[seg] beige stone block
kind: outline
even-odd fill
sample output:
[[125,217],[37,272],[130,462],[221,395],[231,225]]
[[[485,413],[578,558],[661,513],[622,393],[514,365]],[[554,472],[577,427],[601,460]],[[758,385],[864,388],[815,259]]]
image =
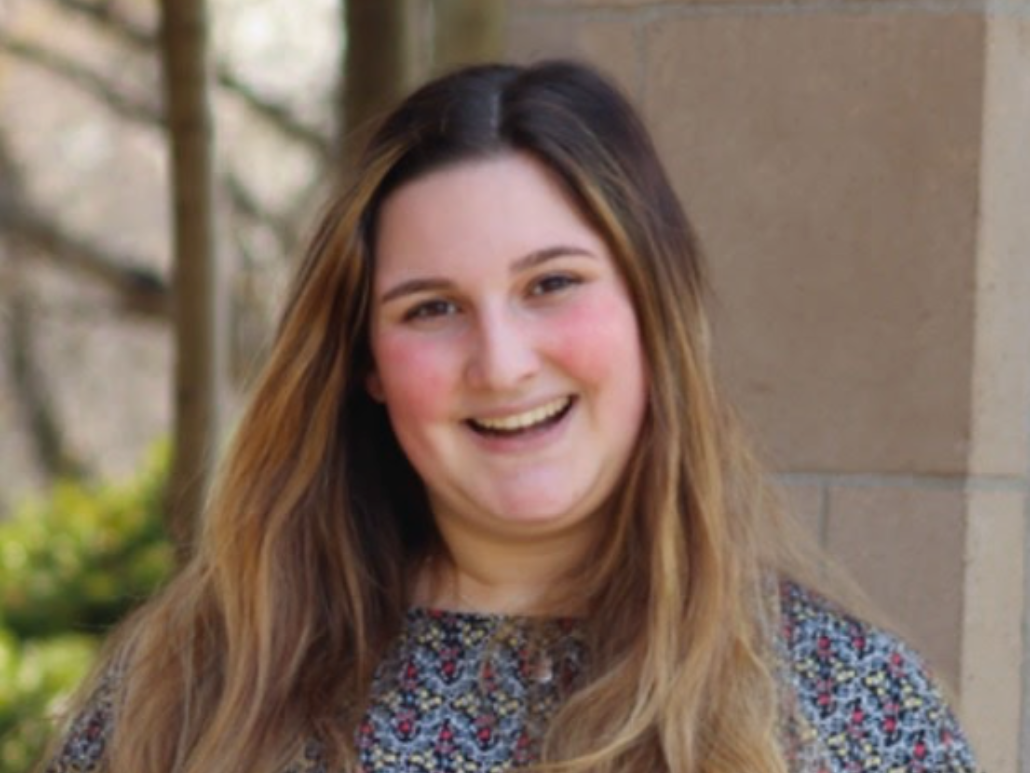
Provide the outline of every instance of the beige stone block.
[[787,511],[802,527],[817,544],[822,544],[824,531],[824,511],[823,503],[825,494],[822,486],[809,484],[786,483],[781,489],[784,505]]
[[874,601],[950,686],[958,685],[963,604],[963,565],[965,538],[965,494],[960,491],[886,487],[831,488],[826,548],[849,570]]
[[[715,5],[724,6],[744,5],[749,6],[774,5],[783,8],[783,0],[584,0],[514,0],[514,7],[521,9],[541,9],[592,8],[661,11],[674,12],[681,9],[687,10],[692,6],[702,5],[707,6]],[[938,0],[943,6],[946,0]]]
[[548,58],[578,58],[588,61],[614,78],[629,95],[635,96],[639,89],[640,75],[634,26],[631,20],[596,20],[587,16],[565,15],[554,18],[513,13],[509,18],[507,39],[509,56],[516,61],[528,62]]
[[[601,6],[607,8],[611,7],[632,9],[636,7],[651,6],[655,4],[646,0],[515,0],[513,7],[520,10],[539,9],[595,8]],[[664,5],[678,5],[683,4],[675,0],[671,0]]]
[[[583,10],[596,10],[601,12],[634,13],[665,19],[678,16],[710,14],[714,11],[744,15],[767,15],[771,12],[784,16],[799,16],[827,10],[831,3],[824,0],[796,0],[792,2],[783,0],[511,0],[511,7],[520,12],[562,13]],[[917,7],[911,6],[906,10],[908,15],[943,13],[956,13],[955,0],[925,0]],[[850,5],[859,12],[876,13],[878,4],[888,6],[885,12],[896,12],[897,5],[891,0],[850,0]],[[1019,12],[1018,3],[1022,0],[1011,0],[1010,7]]]
[[973,426],[970,470],[977,475],[1023,475],[1030,465],[1026,418],[1030,413],[1030,219],[1030,37],[1030,20],[999,16],[988,19],[986,83],[976,298],[977,311],[973,381]]
[[969,495],[965,561],[966,566],[961,681],[961,712],[983,769],[997,773],[1016,773],[1018,769],[1022,682],[1019,676],[1023,658],[1022,618],[1024,581],[1025,497],[1020,491],[1007,492],[974,492]]
[[818,471],[963,473],[969,449],[984,19],[974,15],[868,14],[870,15],[707,15],[657,20],[643,27],[646,55],[645,105],[659,145],[707,250],[718,300],[715,328],[719,366],[735,397],[782,471]]

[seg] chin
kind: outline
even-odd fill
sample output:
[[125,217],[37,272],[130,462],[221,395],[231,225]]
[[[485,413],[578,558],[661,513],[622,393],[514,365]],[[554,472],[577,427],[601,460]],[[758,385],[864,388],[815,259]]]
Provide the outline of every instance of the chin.
[[495,511],[492,518],[495,522],[502,523],[515,528],[523,527],[528,530],[547,531],[549,526],[558,529],[570,527],[587,520],[587,513],[579,508],[552,506],[526,506]]

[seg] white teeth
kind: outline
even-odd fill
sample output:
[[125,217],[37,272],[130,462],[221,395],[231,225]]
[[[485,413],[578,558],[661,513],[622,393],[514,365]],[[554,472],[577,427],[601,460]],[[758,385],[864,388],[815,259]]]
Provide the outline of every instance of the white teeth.
[[550,419],[565,409],[571,401],[571,397],[562,397],[546,404],[522,413],[501,418],[481,418],[473,419],[472,423],[480,427],[494,431],[509,432],[527,429]]

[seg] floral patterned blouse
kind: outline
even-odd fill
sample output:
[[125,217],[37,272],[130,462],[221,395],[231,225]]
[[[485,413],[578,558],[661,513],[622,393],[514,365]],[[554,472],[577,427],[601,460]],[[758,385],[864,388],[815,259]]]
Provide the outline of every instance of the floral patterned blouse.
[[[376,675],[373,700],[356,735],[363,773],[495,773],[531,763],[536,757],[541,728],[579,674],[585,653],[571,621],[549,622],[545,644],[532,648],[519,621],[501,616],[416,609],[408,613],[404,630],[382,662]],[[788,727],[788,756],[795,770],[817,773],[972,773],[977,770],[970,747],[919,657],[894,636],[838,613],[810,592],[788,584],[784,590],[782,650],[785,662],[782,671],[799,718]],[[46,769],[47,773],[99,773],[103,767],[105,741],[116,715],[110,683],[102,684],[87,710],[75,721],[59,752]],[[317,744],[312,743],[284,773],[327,773]]]

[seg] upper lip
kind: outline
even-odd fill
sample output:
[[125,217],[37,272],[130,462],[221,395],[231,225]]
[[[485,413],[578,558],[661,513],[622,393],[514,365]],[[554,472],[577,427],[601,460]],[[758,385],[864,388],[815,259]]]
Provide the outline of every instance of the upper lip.
[[536,400],[516,406],[508,406],[486,410],[472,414],[466,417],[467,421],[505,419],[535,410],[561,400],[571,400],[574,396],[570,394],[563,394]]

